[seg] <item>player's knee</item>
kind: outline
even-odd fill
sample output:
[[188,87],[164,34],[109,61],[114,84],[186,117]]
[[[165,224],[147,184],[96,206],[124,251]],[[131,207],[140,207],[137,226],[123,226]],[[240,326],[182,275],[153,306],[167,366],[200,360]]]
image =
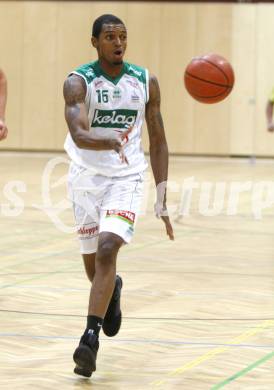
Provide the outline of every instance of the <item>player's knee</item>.
[[100,262],[109,264],[115,261],[117,253],[121,245],[120,241],[116,240],[115,238],[107,237],[105,239],[99,240],[97,252],[97,260],[100,260]]
[[116,247],[112,242],[104,241],[99,244],[98,246],[97,255],[97,259],[99,259],[103,262],[110,262],[114,259],[115,259],[117,251]]

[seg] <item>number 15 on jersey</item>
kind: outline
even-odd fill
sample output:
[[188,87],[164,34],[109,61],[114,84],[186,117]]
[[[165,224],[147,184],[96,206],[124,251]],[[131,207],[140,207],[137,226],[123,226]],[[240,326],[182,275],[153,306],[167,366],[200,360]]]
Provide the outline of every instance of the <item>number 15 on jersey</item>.
[[107,103],[109,100],[108,94],[108,90],[96,90],[97,95],[98,103]]

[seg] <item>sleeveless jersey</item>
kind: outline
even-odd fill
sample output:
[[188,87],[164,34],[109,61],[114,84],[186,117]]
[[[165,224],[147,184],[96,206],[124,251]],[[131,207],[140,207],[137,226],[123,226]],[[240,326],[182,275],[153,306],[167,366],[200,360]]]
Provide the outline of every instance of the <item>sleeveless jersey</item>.
[[146,69],[125,62],[119,76],[115,78],[108,76],[101,68],[98,61],[80,66],[70,74],[78,74],[84,79],[87,89],[85,100],[89,122],[89,129],[90,133],[94,139],[116,138],[129,127],[134,126],[131,131],[123,148],[129,164],[122,163],[120,158],[117,152],[113,150],[105,150],[101,151],[82,149],[77,147],[69,132],[67,136],[64,147],[72,161],[81,166],[94,170],[94,173],[110,177],[119,177],[139,173],[145,170],[147,166],[141,144],[142,125],[145,117],[145,107],[149,97],[149,75]]

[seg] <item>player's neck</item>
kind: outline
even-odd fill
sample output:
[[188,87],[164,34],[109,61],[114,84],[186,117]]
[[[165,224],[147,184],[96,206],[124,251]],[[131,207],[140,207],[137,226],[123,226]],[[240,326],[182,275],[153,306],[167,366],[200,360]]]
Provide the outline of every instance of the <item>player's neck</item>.
[[103,59],[99,58],[99,64],[102,70],[109,76],[113,78],[119,76],[123,68],[124,64],[124,63],[119,64],[117,65],[113,65],[107,62]]

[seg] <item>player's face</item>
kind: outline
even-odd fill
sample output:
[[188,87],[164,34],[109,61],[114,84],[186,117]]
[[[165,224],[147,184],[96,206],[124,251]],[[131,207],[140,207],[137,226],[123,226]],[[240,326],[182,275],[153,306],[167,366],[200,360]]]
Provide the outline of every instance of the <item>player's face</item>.
[[101,32],[98,39],[92,37],[92,42],[93,46],[97,48],[99,58],[104,60],[112,65],[119,65],[123,63],[123,59],[125,52],[127,44],[127,32],[125,26],[121,24],[103,24]]

